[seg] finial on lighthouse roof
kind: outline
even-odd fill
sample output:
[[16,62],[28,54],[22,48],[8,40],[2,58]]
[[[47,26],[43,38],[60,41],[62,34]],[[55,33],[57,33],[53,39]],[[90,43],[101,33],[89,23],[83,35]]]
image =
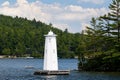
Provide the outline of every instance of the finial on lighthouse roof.
[[54,32],[50,30],[47,35],[45,35],[43,36],[49,37],[53,37],[57,36],[57,35],[53,33]]
[[54,35],[54,33],[50,30],[48,34],[49,35]]

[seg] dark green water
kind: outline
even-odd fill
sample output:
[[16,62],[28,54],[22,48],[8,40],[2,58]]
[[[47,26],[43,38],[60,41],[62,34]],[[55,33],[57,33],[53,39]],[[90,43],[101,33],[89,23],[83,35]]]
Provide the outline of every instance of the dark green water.
[[[33,75],[34,71],[42,69],[43,63],[43,59],[0,59],[0,80],[120,80],[120,73],[112,73],[96,72],[83,72],[71,71],[70,75],[66,75],[52,76],[47,76]],[[77,63],[78,63],[77,59],[59,59],[59,69],[62,70],[72,70],[77,69]],[[31,68],[28,68],[29,67]]]

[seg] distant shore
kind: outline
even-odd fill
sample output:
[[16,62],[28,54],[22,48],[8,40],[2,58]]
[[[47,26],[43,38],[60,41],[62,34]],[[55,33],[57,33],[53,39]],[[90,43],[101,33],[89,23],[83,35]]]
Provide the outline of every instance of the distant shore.
[[[28,56],[19,57],[15,56],[5,55],[0,55],[0,59],[6,58],[17,59],[15,58],[20,58],[31,59],[36,58],[36,57]],[[78,59],[78,56],[73,57],[75,58],[61,58],[57,57],[60,59]],[[42,57],[37,57],[38,59],[43,59],[43,57],[41,58]]]
[[11,56],[1,55],[0,54],[0,59],[7,58],[12,58],[13,59],[18,58],[22,58],[31,59],[35,57],[28,57],[30,56],[24,57]]

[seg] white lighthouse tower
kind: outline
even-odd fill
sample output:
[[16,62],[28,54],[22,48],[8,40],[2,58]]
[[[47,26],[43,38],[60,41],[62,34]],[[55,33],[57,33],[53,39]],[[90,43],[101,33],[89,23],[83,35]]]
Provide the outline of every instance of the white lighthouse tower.
[[56,38],[57,34],[56,36],[51,30],[46,36],[45,34],[45,42],[44,57],[44,61],[43,70],[39,70],[34,72],[34,75],[69,75],[70,74],[70,70],[58,70],[58,64],[57,53],[57,49]]
[[45,34],[45,43],[44,56],[44,63],[43,70],[53,71],[57,71],[58,69],[58,64],[57,53],[57,49],[56,38],[57,34],[56,36],[51,30],[46,36]]

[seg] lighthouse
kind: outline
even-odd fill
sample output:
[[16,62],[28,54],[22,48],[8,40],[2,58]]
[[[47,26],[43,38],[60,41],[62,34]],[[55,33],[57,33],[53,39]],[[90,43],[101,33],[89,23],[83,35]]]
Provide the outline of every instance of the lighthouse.
[[46,36],[45,34],[45,41],[44,56],[44,61],[43,70],[39,70],[34,72],[34,75],[69,75],[70,74],[70,70],[58,70],[58,62],[57,53],[57,49],[56,36],[58,36],[51,31],[50,30]]
[[44,55],[44,61],[43,70],[53,71],[57,71],[58,69],[58,62],[57,53],[57,49],[56,36],[58,35],[55,34],[50,30],[46,36],[45,34],[45,42]]

